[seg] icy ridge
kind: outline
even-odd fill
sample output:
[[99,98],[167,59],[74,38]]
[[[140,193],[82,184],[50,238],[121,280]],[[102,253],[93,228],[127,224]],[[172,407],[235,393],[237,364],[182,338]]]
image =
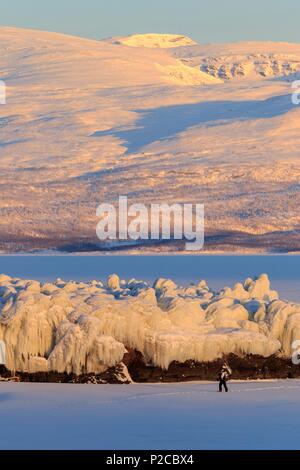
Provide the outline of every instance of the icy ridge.
[[43,283],[15,278],[4,275],[0,275],[0,339],[6,344],[7,367],[11,370],[30,372],[53,371],[79,374],[90,373],[100,373],[122,361],[127,348],[133,348],[141,352],[148,363],[167,369],[172,361],[184,362],[188,360],[211,361],[231,353],[242,356],[252,354],[268,357],[279,352],[288,358],[291,354],[291,343],[300,336],[300,305],[280,300],[276,291],[271,290],[269,277],[263,273],[257,278],[238,283],[232,288],[226,287],[218,293],[208,287],[205,281],[183,287],[168,279],[158,279],[152,287],[146,282],[133,279],[129,281],[122,280],[116,275],[110,275],[105,284],[99,281],[79,282],[58,280],[52,283]]

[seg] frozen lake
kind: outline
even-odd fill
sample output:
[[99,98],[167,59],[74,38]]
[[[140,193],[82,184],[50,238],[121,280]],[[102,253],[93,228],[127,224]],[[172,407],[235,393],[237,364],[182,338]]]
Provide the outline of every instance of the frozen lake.
[[77,280],[105,279],[109,274],[116,273],[121,277],[128,279],[133,278],[146,280],[152,282],[159,277],[171,278],[180,283],[198,282],[201,278],[207,280],[212,288],[219,289],[250,277],[265,273],[269,275],[273,288],[279,291],[281,297],[293,301],[300,301],[300,255],[273,255],[237,256],[214,255],[190,256],[125,256],[115,255],[107,256],[61,255],[45,256],[35,255],[0,256],[0,271],[11,276],[43,280],[53,280],[60,277],[66,280],[72,279]]
[[125,386],[115,385],[87,385],[0,383],[0,449],[7,449],[151,449],[155,450],[164,449],[300,449],[300,431],[299,424],[300,402],[300,381],[281,381],[241,382],[230,383],[230,393],[217,393],[216,383],[162,384],[142,384]]

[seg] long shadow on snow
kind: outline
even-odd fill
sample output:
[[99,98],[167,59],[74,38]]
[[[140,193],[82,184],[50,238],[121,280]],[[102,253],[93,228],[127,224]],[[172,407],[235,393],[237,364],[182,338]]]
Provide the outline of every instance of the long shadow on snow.
[[291,95],[282,95],[263,100],[241,101],[217,101],[171,106],[142,110],[135,110],[140,116],[133,128],[116,128],[106,131],[98,131],[93,134],[94,137],[99,137],[111,135],[119,138],[127,145],[127,153],[134,153],[143,147],[156,141],[164,140],[193,126],[202,125],[218,126],[230,121],[241,120],[263,119],[270,118],[282,115],[286,113],[294,107],[291,99]]

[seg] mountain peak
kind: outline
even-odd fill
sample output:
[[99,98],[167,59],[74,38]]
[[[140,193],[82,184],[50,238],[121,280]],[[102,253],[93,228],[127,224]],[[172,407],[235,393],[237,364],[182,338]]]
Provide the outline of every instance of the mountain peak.
[[190,38],[182,35],[168,34],[137,34],[124,37],[113,38],[113,42],[115,43],[133,47],[156,48],[172,48],[184,46],[196,45],[197,43]]

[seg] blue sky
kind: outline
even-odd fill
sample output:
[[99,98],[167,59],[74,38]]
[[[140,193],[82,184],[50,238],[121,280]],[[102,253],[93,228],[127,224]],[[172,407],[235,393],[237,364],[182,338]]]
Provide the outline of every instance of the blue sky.
[[138,0],[10,0],[1,4],[0,24],[4,25],[47,30],[67,33],[85,37],[100,38],[118,35],[125,35],[138,32],[162,32],[186,34],[201,42],[221,42],[241,40],[281,40],[293,42],[300,42],[300,30],[299,26],[300,10],[300,0]]

